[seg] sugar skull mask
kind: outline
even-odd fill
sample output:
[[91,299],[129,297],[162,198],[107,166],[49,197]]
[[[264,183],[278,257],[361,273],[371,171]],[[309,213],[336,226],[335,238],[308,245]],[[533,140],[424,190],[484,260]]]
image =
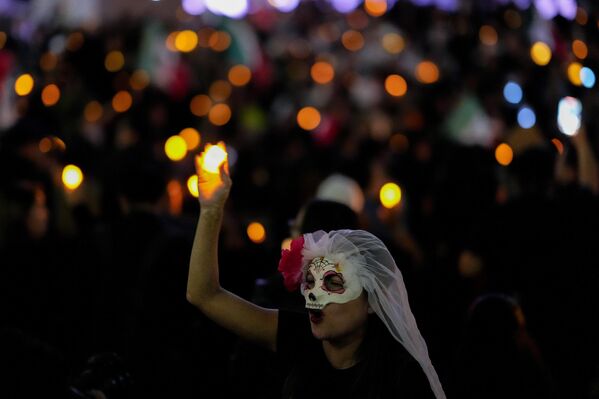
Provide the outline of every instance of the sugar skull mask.
[[361,294],[362,290],[354,265],[348,262],[336,262],[326,257],[316,257],[310,263],[306,271],[306,275],[301,287],[301,289],[306,301],[306,308],[320,310],[330,303],[335,303],[342,304],[358,298]]

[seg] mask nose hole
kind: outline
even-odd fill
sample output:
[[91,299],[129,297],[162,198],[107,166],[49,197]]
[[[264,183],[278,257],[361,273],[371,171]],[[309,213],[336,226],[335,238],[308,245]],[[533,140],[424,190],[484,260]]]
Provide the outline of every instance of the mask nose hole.
[[314,294],[312,293],[311,292],[308,296],[308,298],[312,301],[316,301],[316,298]]

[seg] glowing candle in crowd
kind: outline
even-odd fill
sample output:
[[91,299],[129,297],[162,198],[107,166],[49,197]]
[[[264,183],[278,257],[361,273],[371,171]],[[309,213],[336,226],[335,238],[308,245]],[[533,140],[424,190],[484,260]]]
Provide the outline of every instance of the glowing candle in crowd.
[[401,199],[401,189],[397,184],[393,183],[385,183],[380,190],[379,196],[382,204],[385,208],[390,209],[394,207],[400,203]]
[[70,164],[63,168],[62,176],[62,180],[65,187],[71,190],[74,190],[80,186],[83,180],[83,174],[80,168],[74,165]]

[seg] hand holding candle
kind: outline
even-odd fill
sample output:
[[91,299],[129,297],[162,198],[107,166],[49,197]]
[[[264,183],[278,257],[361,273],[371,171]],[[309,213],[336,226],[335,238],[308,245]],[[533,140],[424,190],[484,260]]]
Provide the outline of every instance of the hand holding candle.
[[202,209],[206,209],[214,207],[223,207],[229,193],[232,183],[229,174],[228,159],[225,144],[221,141],[216,145],[207,144],[203,152],[195,158],[196,172],[198,176],[198,198]]

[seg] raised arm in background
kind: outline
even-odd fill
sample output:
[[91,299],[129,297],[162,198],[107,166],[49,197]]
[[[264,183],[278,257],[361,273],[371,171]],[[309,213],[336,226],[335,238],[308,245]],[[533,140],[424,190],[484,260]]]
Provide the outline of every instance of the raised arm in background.
[[195,306],[213,321],[243,338],[254,342],[275,352],[278,317],[278,310],[262,308],[237,296],[221,287],[219,281],[218,248],[218,239],[224,211],[224,206],[229,194],[232,183],[229,173],[228,160],[219,166],[219,173],[209,173],[202,168],[204,153],[196,158],[196,170],[198,177],[200,212],[190,259],[187,289],[187,300]]

